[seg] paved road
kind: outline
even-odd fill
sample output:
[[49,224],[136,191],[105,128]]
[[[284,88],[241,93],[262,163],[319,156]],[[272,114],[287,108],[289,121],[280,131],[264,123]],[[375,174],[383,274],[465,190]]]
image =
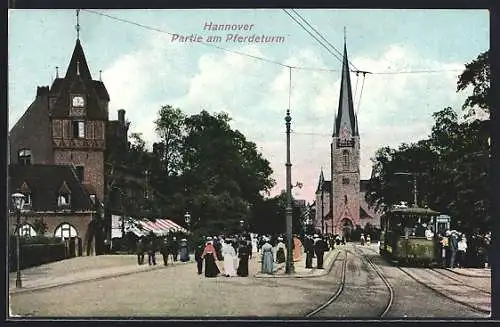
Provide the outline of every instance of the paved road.
[[[31,292],[11,294],[12,313],[25,316],[48,317],[60,316],[65,317],[85,316],[89,317],[110,316],[127,317],[131,316],[154,317],[222,317],[226,316],[249,317],[302,317],[322,304],[338,289],[341,279],[344,246],[334,251],[339,254],[329,274],[324,276],[312,278],[258,278],[254,276],[260,268],[257,258],[252,259],[250,263],[250,277],[227,277],[207,278],[197,275],[195,264],[191,263],[131,274],[124,276]],[[371,258],[381,269],[395,289],[395,302],[388,315],[390,317],[462,317],[476,318],[487,317],[449,299],[440,297],[411,279],[395,267],[389,266],[374,252],[365,247],[360,250]],[[346,284],[343,294],[318,316],[323,318],[375,316],[386,300],[387,294],[381,281],[353,245],[347,245],[348,255]]]

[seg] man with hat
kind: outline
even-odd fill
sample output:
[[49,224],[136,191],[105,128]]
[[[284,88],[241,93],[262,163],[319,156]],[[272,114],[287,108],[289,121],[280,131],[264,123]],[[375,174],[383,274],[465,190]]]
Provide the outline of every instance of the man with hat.
[[314,251],[316,255],[317,259],[317,269],[323,269],[323,265],[324,253],[327,247],[327,245],[325,241],[321,238],[320,238],[318,234],[314,234]]
[[310,235],[306,235],[305,239],[304,240],[304,247],[306,254],[306,268],[313,268],[312,265],[312,261],[314,254],[314,244],[313,240]]

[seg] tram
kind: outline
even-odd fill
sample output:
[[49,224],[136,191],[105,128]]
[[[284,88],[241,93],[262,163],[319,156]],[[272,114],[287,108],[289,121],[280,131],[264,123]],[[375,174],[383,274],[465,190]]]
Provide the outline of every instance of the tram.
[[450,227],[450,217],[428,208],[412,207],[408,207],[405,205],[399,205],[392,208],[381,216],[381,226],[382,230],[381,234],[379,251],[381,255],[395,261],[402,265],[417,265],[430,266],[435,264],[439,261],[441,253],[438,237],[438,233],[442,233]]

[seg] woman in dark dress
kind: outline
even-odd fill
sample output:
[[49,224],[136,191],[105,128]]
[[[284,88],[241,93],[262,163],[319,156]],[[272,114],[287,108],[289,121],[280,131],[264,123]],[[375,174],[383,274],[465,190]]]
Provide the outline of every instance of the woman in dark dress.
[[243,277],[247,277],[248,275],[248,264],[250,252],[249,248],[246,242],[241,242],[238,249],[239,264],[237,270],[237,275]]
[[205,277],[217,277],[217,276],[220,272],[220,271],[216,263],[219,259],[217,255],[216,251],[211,241],[211,238],[207,238],[207,242],[204,250],[202,256],[205,262]]

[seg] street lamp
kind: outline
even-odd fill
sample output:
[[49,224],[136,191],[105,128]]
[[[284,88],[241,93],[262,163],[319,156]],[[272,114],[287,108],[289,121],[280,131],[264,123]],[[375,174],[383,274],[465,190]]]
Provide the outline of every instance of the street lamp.
[[291,167],[292,165],[290,161],[290,130],[291,120],[290,111],[288,108],[285,116],[286,130],[286,156],[287,160],[285,165],[286,167],[286,193],[287,197],[286,216],[287,247],[286,266],[286,274],[294,274],[294,269],[292,257],[292,202],[291,191],[292,187],[291,180]]
[[185,221],[188,226],[188,228],[190,227],[191,217],[190,213],[188,212],[186,212],[184,216]]
[[417,174],[412,172],[397,172],[393,174],[396,175],[400,175],[413,176],[413,190],[414,202],[413,206],[416,207],[417,207]]
[[15,193],[11,195],[14,202],[16,209],[16,216],[17,220],[16,229],[17,230],[16,237],[16,263],[17,267],[16,284],[16,288],[22,288],[22,284],[20,266],[20,225],[21,211],[23,208],[25,200],[25,195],[21,193]]

